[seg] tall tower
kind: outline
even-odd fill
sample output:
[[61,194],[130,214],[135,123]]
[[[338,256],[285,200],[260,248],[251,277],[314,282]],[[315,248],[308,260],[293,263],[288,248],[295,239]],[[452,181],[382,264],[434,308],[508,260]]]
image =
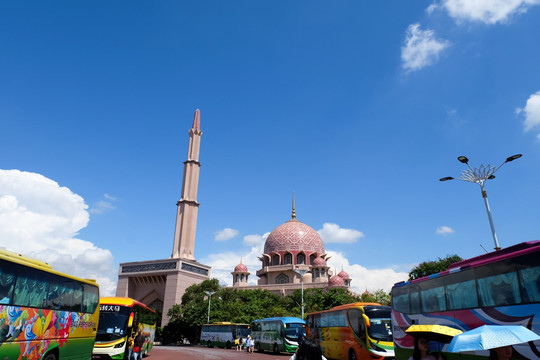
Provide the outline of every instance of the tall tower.
[[195,112],[192,128],[189,131],[190,138],[187,159],[184,163],[184,171],[181,198],[177,203],[177,212],[172,258],[179,258],[191,260],[195,260],[194,255],[196,228],[199,203],[197,201],[197,195],[199,175],[199,171],[201,164],[199,161],[200,141],[202,133],[200,126],[200,112],[198,108]]

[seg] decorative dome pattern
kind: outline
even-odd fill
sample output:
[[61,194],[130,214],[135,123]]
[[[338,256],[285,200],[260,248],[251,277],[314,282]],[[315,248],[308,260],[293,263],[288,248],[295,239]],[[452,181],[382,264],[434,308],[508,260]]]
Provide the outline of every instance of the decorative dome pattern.
[[319,257],[315,258],[312,264],[314,266],[325,266],[327,265],[325,260],[322,258]]
[[331,278],[328,283],[328,286],[331,287],[345,286],[344,279],[337,275],[332,277]]
[[337,276],[341,277],[343,279],[350,279],[349,274],[347,272],[343,271],[341,271]]
[[241,263],[239,264],[234,268],[234,272],[248,272],[248,270],[246,266],[243,264]]
[[273,252],[288,251],[304,251],[310,253],[315,252],[319,254],[324,254],[324,244],[319,234],[311,227],[297,220],[291,220],[274,229],[270,234],[265,242],[264,251],[265,254],[269,254]]

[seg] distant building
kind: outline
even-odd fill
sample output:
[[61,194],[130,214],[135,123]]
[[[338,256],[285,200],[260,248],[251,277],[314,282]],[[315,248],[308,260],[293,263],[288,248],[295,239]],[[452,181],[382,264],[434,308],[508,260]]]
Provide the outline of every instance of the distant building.
[[234,289],[265,289],[283,296],[290,294],[302,287],[302,275],[294,270],[304,271],[303,280],[303,289],[318,288],[349,288],[352,280],[346,272],[342,271],[337,275],[332,276],[333,274],[326,262],[329,258],[325,252],[323,241],[319,234],[311,227],[301,222],[296,219],[294,198],[293,196],[292,219],[277,227],[271,232],[266,240],[263,254],[258,258],[261,262],[261,269],[256,272],[258,279],[258,285],[249,285],[248,280],[250,273],[245,265],[241,263],[237,265],[232,273]]

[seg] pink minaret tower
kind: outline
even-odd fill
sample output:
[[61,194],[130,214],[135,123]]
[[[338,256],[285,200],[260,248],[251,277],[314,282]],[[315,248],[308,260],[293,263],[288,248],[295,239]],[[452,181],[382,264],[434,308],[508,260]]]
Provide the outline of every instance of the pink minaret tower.
[[172,258],[179,258],[191,260],[195,260],[194,255],[196,228],[199,203],[197,201],[197,195],[199,175],[199,171],[201,164],[199,161],[200,141],[202,133],[200,126],[200,112],[198,108],[195,112],[192,128],[189,131],[190,137],[187,160],[184,163],[184,171],[181,198],[177,203],[177,212]]

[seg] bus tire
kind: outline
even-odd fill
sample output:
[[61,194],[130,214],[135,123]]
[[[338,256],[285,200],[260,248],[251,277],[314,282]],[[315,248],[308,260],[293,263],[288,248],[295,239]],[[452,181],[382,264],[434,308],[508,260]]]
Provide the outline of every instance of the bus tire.
[[279,354],[279,348],[277,343],[274,343],[273,349],[273,353],[275,354]]
[[54,353],[52,352],[50,352],[50,353],[46,355],[43,359],[44,360],[56,360],[56,357]]
[[262,353],[263,351],[262,346],[261,348],[261,343],[259,342],[257,342],[256,346],[257,352]]
[[207,347],[210,348],[212,347],[211,343],[209,340],[207,343]]
[[229,341],[227,341],[226,346],[227,349],[231,349],[231,342]]
[[348,359],[351,360],[357,360],[356,354],[354,350],[355,349],[349,349],[349,354]]

